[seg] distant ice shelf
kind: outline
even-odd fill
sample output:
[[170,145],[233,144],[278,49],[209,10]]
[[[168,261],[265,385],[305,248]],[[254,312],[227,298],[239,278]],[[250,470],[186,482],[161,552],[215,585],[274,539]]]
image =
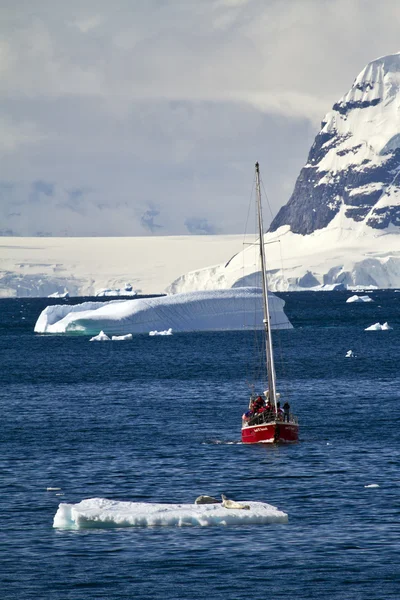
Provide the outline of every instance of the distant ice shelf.
[[61,503],[55,515],[53,524],[53,528],[75,529],[133,527],[152,527],[156,526],[173,527],[196,526],[216,526],[261,525],[271,523],[288,523],[288,515],[272,505],[261,502],[245,502],[250,508],[249,510],[227,509],[220,504],[172,504],[117,501],[100,498],[93,498],[84,500],[76,504]]
[[[245,288],[192,292],[161,297],[131,300],[116,300],[108,302],[88,302],[76,305],[61,305],[49,306],[41,312],[35,326],[35,333],[75,333],[96,335],[101,331],[108,336],[171,330],[175,332],[233,330],[263,328],[262,290],[258,288]],[[273,329],[289,329],[293,327],[284,312],[284,301],[270,293],[271,324]]]

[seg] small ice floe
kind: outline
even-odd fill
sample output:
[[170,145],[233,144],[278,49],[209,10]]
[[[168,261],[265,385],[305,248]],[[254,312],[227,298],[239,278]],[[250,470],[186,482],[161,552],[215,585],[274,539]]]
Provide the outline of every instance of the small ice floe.
[[116,336],[116,335],[111,337],[112,341],[125,341],[132,340],[132,334],[125,334],[127,335]]
[[161,331],[157,331],[157,330],[149,332],[149,336],[155,336],[159,335],[163,336],[168,335],[173,335],[172,328],[167,329],[169,330]]
[[47,486],[46,491],[59,491],[62,489],[59,487],[48,487]]
[[386,322],[383,324],[381,324],[378,322],[366,328],[365,331],[377,331],[392,330],[393,328],[389,326],[388,322]]
[[352,350],[348,350],[345,356],[346,357],[351,357],[355,358],[355,355],[353,351]]
[[248,501],[243,505],[249,508],[245,510],[237,510],[231,505],[228,510],[222,503],[213,504],[171,504],[118,501],[98,498],[84,500],[76,504],[60,503],[53,522],[53,527],[67,529],[134,527],[168,526],[173,527],[196,526],[233,526],[254,524],[283,523],[288,523],[288,515],[274,506],[263,502]]
[[368,484],[370,485],[365,485],[364,488],[376,488],[380,487],[379,484]]
[[346,300],[346,303],[363,303],[374,302],[374,300],[367,295],[360,296],[356,295],[353,295]]
[[102,331],[100,331],[100,332],[98,335],[91,338],[90,341],[110,341],[110,338]]

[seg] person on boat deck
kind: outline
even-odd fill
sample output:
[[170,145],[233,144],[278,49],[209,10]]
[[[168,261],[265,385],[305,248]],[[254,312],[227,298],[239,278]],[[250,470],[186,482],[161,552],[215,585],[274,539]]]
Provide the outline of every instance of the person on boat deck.
[[277,412],[278,420],[281,420],[282,422],[283,418],[284,412],[280,405],[280,403],[278,400],[277,405]]
[[254,404],[253,409],[254,413],[262,411],[262,408],[263,410],[265,406],[265,402],[264,399],[260,396],[258,396],[255,401]]
[[253,411],[251,410],[249,410],[243,414],[242,419],[247,422],[253,415]]
[[285,421],[289,422],[290,418],[290,405],[287,400],[283,406],[284,417],[284,421]]

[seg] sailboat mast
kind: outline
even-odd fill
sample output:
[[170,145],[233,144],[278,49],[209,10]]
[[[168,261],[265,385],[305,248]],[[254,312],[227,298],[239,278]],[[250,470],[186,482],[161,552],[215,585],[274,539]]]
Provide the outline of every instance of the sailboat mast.
[[256,172],[256,183],[257,207],[259,234],[260,251],[262,282],[263,298],[264,320],[263,319],[266,338],[266,361],[268,381],[269,393],[270,400],[277,412],[276,386],[276,382],[271,331],[271,323],[268,296],[268,283],[267,279],[265,255],[264,236],[261,197],[260,180],[259,163],[257,162],[255,166]]

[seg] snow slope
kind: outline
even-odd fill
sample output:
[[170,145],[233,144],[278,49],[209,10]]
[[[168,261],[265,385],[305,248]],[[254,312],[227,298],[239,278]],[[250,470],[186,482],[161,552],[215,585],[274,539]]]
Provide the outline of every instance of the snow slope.
[[46,297],[56,292],[63,293],[67,289],[70,296],[94,296],[101,288],[114,289],[123,289],[129,282],[134,290],[141,290],[142,294],[162,293],[169,284],[182,273],[211,264],[216,264],[239,250],[243,235],[212,236],[208,235],[194,236],[154,236],[130,238],[39,238],[0,237],[0,297],[20,297],[39,296]]
[[[292,291],[312,289],[322,285],[342,284],[346,287],[359,286],[363,287],[394,288],[400,287],[400,235],[396,232],[372,229],[369,235],[362,233],[358,236],[345,213],[346,209],[343,207],[325,229],[315,230],[312,234],[304,235],[292,233],[287,225],[274,232],[265,234],[265,239],[270,291]],[[260,286],[260,274],[258,264],[258,249],[256,245],[246,245],[242,251],[224,263],[187,273],[175,280],[167,289],[170,294],[199,289],[218,289],[237,286]]]
[[[170,328],[175,332],[210,330],[237,330],[256,327],[261,328],[263,316],[261,290],[257,288],[238,288],[216,291],[202,291],[163,297],[131,300],[118,300],[107,302],[89,302],[78,305],[64,305],[48,306],[40,315],[35,326],[35,333],[66,333],[97,334],[101,331],[108,335],[148,333],[155,330],[164,331]],[[270,298],[271,310],[271,321],[273,329],[283,329],[292,328],[283,310],[285,302],[272,294]]]

